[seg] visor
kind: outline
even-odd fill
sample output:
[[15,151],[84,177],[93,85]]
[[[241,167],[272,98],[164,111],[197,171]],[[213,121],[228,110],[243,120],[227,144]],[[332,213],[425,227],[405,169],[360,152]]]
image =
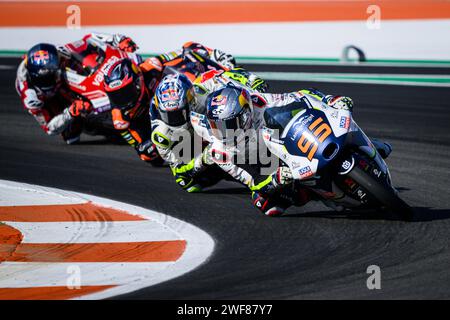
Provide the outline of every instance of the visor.
[[160,111],[161,120],[165,123],[170,126],[174,126],[175,127],[184,125],[188,120],[188,113],[186,109],[182,109],[180,110],[176,110],[168,112]]
[[231,141],[236,140],[236,137],[241,137],[245,130],[250,129],[251,125],[251,112],[249,107],[245,107],[242,112],[239,116],[228,120],[215,120],[209,119],[209,123],[212,132],[214,136],[218,139],[222,141]]
[[128,109],[134,107],[140,97],[141,92],[139,92],[138,88],[133,81],[126,86],[114,91],[107,91],[107,94],[110,100],[111,106],[117,108],[124,109]]
[[31,81],[33,85],[44,91],[48,91],[53,89],[57,86],[56,85],[59,80],[59,72],[54,70],[49,70],[44,74],[39,75],[33,74],[31,74]]

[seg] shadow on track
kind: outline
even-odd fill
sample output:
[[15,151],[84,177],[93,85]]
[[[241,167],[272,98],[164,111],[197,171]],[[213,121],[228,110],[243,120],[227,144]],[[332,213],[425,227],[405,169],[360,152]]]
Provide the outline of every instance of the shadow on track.
[[119,137],[116,138],[112,137],[97,137],[87,140],[81,140],[78,142],[73,145],[127,145],[126,141]]
[[250,192],[248,188],[242,187],[236,187],[232,188],[219,188],[206,190],[201,193],[208,194],[250,194]]
[[424,222],[428,221],[441,220],[450,219],[450,209],[433,209],[429,207],[415,207],[413,208],[415,215],[414,223],[415,222]]
[[[405,221],[398,214],[387,212],[365,211],[346,211],[342,212],[328,211],[313,211],[315,212],[300,213],[286,214],[280,218],[318,218],[339,219],[362,220],[376,220],[399,221]],[[425,222],[429,221],[450,219],[450,209],[434,209],[427,207],[411,207],[414,213],[414,217],[410,222]]]

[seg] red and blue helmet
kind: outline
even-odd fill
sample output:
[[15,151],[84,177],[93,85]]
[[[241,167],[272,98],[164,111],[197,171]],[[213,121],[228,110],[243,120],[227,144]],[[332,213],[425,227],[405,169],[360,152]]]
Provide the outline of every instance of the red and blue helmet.
[[145,85],[142,73],[138,66],[129,58],[124,58],[113,63],[104,77],[104,88],[110,100],[111,105],[113,108],[117,108],[125,110],[135,107],[143,97],[145,93]]
[[252,118],[251,99],[249,91],[244,88],[232,87],[227,87],[209,94],[206,100],[206,115],[213,135],[220,140],[224,141],[228,140],[230,133],[235,136],[252,127]]
[[188,78],[182,74],[169,74],[159,84],[155,92],[154,103],[158,110],[160,119],[169,126],[181,126],[188,122],[190,109],[189,106],[193,99],[193,95],[191,91],[192,85]]
[[61,72],[59,55],[57,49],[53,44],[41,43],[34,46],[27,52],[25,64],[29,76],[29,80],[32,86],[36,87],[45,93],[45,94],[54,93],[60,81]]

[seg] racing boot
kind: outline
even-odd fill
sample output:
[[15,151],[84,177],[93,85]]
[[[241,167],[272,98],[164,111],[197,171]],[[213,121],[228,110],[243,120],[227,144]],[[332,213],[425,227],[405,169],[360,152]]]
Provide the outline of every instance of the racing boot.
[[281,206],[270,199],[262,195],[261,193],[257,192],[252,192],[252,204],[261,212],[267,216],[274,217],[280,216],[284,213],[287,208],[283,206]]
[[82,130],[82,123],[81,119],[77,119],[70,123],[69,125],[61,134],[62,137],[66,144],[71,145],[79,143]]
[[149,163],[154,166],[161,167],[164,163],[164,161],[158,152],[156,146],[151,140],[147,140],[147,141],[141,143],[136,146],[135,148],[141,160],[142,160]]

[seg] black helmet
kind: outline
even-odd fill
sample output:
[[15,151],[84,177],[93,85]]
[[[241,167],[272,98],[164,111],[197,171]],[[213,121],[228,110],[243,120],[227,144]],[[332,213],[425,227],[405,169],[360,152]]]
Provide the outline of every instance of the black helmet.
[[104,78],[104,88],[110,100],[112,107],[118,108],[126,110],[135,107],[139,100],[143,97],[145,90],[145,86],[142,73],[137,65],[127,57],[114,63],[109,69]]
[[40,89],[45,93],[54,93],[59,82],[61,73],[60,66],[60,61],[58,51],[54,45],[45,43],[41,43],[34,46],[27,52],[25,65],[29,75],[29,79],[32,85]]

